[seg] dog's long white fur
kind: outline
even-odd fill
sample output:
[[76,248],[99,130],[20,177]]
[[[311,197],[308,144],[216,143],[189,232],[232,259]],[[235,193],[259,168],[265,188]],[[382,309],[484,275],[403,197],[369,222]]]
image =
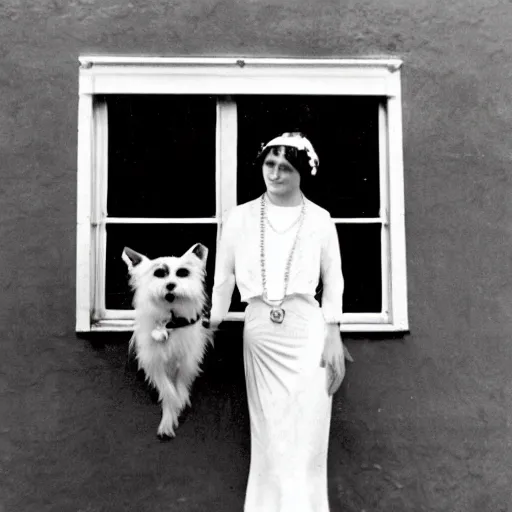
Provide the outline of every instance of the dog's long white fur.
[[[157,389],[162,407],[162,418],[157,432],[159,436],[174,437],[180,413],[190,402],[190,390],[195,379],[200,372],[200,367],[207,345],[211,340],[211,331],[202,325],[201,319],[191,325],[167,330],[163,327],[170,318],[171,311],[175,317],[193,320],[202,314],[206,298],[203,283],[206,254],[202,260],[192,252],[194,246],[180,258],[167,257],[150,260],[128,248],[129,252],[143,258],[136,266],[127,255],[127,248],[123,253],[123,258],[127,264],[131,275],[130,282],[135,291],[133,304],[135,309],[135,326],[130,346],[135,352],[139,367],[143,369],[147,379]],[[171,302],[165,299],[166,285],[171,281],[177,283],[174,291],[175,299]],[[153,276],[154,269],[163,264],[171,271],[166,279]],[[185,265],[190,271],[190,276],[181,280],[174,275],[175,270]],[[160,330],[168,339],[155,340],[155,331]]]

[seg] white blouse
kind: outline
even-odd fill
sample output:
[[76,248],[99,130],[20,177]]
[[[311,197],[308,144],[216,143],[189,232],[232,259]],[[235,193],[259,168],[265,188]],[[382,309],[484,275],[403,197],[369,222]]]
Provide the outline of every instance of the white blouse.
[[[322,310],[326,322],[341,322],[344,284],[341,266],[341,259],[337,231],[329,213],[324,209],[306,199],[306,212],[294,253],[290,271],[287,295],[300,294],[313,301],[320,276],[323,284],[322,301]],[[211,316],[212,323],[219,323],[225,319],[229,309],[235,284],[237,285],[243,302],[263,295],[260,250],[260,198],[233,208],[224,225],[216,259]],[[298,219],[302,206],[292,207],[280,207],[267,202],[267,217],[274,230],[266,222],[265,229],[265,264],[268,299],[277,300],[283,299],[285,268],[300,222],[293,223]]]
[[286,266],[298,232],[299,228],[302,205],[291,207],[286,207],[274,205],[267,201],[267,217],[268,221],[265,227],[264,247],[267,296],[269,300],[279,300],[283,298],[285,294],[285,278]]

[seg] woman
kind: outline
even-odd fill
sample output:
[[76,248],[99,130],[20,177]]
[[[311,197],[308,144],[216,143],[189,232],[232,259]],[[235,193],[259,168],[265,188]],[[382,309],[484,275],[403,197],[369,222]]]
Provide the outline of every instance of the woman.
[[[342,312],[343,280],[337,233],[329,213],[305,198],[301,190],[301,181],[308,172],[315,176],[319,160],[309,140],[299,133],[285,133],[266,144],[257,159],[262,171],[267,192],[261,197],[234,208],[224,226],[217,256],[212,301],[211,324],[214,329],[227,315],[236,281],[243,302],[247,302],[244,330],[244,360],[251,429],[251,463],[245,502],[245,512],[325,512],[329,510],[327,494],[327,451],[333,393],[339,388],[345,373],[344,353],[339,327]],[[323,283],[322,306],[314,299],[320,277]]]

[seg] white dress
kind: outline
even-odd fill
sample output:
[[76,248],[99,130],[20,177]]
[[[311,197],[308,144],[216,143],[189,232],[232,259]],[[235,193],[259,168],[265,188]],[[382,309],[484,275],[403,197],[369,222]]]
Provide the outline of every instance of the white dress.
[[[223,319],[229,309],[235,278],[243,300],[247,302],[244,329],[244,361],[251,430],[251,461],[244,508],[245,512],[328,512],[327,483],[327,454],[332,398],[327,394],[326,371],[320,364],[324,343],[326,321],[340,321],[342,308],[343,282],[337,235],[329,214],[307,200],[306,215],[292,264],[287,298],[283,304],[286,316],[281,324],[273,323],[269,318],[270,307],[261,300],[262,290],[260,260],[260,204],[257,200],[235,208],[224,228],[217,258],[211,317],[214,322]],[[265,233],[265,246],[268,294],[270,299],[282,297],[285,265],[298,228],[298,224],[282,234],[276,233],[267,226]],[[300,208],[268,206],[269,220],[278,231],[292,224],[300,213]],[[322,309],[313,297],[320,275],[324,286]]]

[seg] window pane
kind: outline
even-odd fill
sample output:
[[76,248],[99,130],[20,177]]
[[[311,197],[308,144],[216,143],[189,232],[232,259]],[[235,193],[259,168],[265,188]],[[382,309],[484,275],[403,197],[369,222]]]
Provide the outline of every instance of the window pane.
[[243,203],[260,195],[264,190],[260,169],[254,169],[253,162],[262,144],[285,131],[301,131],[310,139],[320,158],[320,164],[317,176],[303,178],[302,187],[307,197],[328,210],[334,218],[378,217],[380,205],[379,188],[378,111],[379,99],[366,97],[261,96],[236,97],[238,112],[238,203]]
[[180,256],[196,243],[203,243],[209,250],[207,264],[207,271],[206,288],[210,296],[213,282],[216,242],[217,224],[191,225],[175,224],[173,225],[107,225],[106,294],[106,309],[131,309],[132,294],[128,285],[127,267],[121,257],[123,249],[126,246],[153,259],[162,256]]
[[108,215],[112,217],[164,217],[177,218],[215,216],[215,189],[216,99],[204,96],[115,95],[106,97],[108,112]]
[[337,228],[342,257],[342,265],[345,284],[344,301],[344,313],[366,313],[381,312],[382,308],[381,246],[381,225],[359,225],[338,224]]

